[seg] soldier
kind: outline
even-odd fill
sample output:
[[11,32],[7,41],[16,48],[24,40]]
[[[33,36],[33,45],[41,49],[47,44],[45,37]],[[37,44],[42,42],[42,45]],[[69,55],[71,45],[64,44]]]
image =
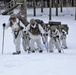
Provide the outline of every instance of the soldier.
[[4,27],[4,23],[3,26],[3,27],[7,28],[6,29],[10,27],[12,28],[13,37],[14,39],[14,43],[16,48],[16,52],[13,53],[13,55],[16,54],[20,54],[21,53],[20,46],[21,39],[22,33],[22,31],[24,27],[20,20],[17,18],[15,14],[12,14],[9,19],[9,21]]
[[[37,19],[35,19],[35,22],[41,25],[44,31],[47,32],[47,27],[45,23],[44,24],[43,20]],[[48,37],[47,33],[44,35],[42,35],[42,41],[44,45],[46,48],[47,49],[48,42],[46,41],[48,41]]]
[[68,48],[67,45],[66,40],[67,36],[67,32],[63,29],[62,28],[61,35],[61,41],[62,47],[63,49],[67,49]]
[[58,50],[59,53],[61,53],[61,48],[60,39],[60,35],[59,31],[55,26],[51,26],[50,35],[50,39],[48,48],[50,52],[53,52],[53,50],[54,44]]
[[33,18],[32,20],[31,18],[30,23],[26,28],[26,31],[28,31],[30,36],[30,47],[32,52],[35,52],[34,48],[35,44],[36,42],[39,49],[39,52],[42,52],[43,50],[41,39],[42,39],[41,35],[45,34],[45,32],[40,24],[38,24]]
[[30,50],[29,49],[30,37],[28,32],[24,31],[21,33],[23,34],[22,39],[22,43],[24,51]]

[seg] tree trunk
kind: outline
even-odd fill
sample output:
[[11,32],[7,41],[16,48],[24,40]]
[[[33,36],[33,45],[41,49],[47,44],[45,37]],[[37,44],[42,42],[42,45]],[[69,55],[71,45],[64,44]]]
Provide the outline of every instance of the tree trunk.
[[51,15],[52,17],[51,12],[52,4],[52,0],[50,0],[49,11],[49,20],[51,20]]
[[55,4],[56,2],[56,16],[58,16],[58,0],[56,0]]
[[43,13],[43,0],[41,0],[41,13]]
[[34,16],[36,16],[36,7],[35,0],[33,0],[33,4],[34,12]]
[[25,0],[22,1],[23,4],[21,4],[21,12],[20,10],[21,13],[25,18],[27,21],[27,1]]

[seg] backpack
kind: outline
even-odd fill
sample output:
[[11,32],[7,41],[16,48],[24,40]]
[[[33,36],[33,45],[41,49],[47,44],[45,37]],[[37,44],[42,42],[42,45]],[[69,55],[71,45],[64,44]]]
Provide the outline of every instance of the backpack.
[[52,26],[56,27],[61,33],[60,24],[61,26],[61,22],[51,21],[49,21],[50,29]]
[[40,32],[38,23],[37,23],[35,28],[33,28],[30,24],[30,30],[29,31],[34,35],[38,35],[42,33]]
[[26,26],[30,23],[24,18],[26,17],[22,17],[20,14],[16,14],[16,17]]
[[68,35],[69,28],[67,24],[61,24],[60,29],[61,27],[61,31],[64,29],[67,33]]
[[36,19],[34,20],[38,23],[36,24],[40,24],[43,28],[44,29],[45,29],[45,25],[43,21],[44,20]]

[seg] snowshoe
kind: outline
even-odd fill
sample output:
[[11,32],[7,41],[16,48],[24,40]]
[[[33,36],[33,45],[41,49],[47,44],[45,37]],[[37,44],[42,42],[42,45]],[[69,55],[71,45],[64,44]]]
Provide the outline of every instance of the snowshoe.
[[20,52],[22,51],[17,51],[12,54],[14,55],[22,53]]

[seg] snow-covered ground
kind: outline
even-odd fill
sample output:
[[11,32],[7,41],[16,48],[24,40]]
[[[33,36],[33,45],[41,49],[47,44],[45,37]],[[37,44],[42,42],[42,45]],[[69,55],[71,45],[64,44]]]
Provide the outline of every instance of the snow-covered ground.
[[[76,24],[75,17],[73,16],[68,15],[64,16],[60,16],[56,17],[57,16],[52,16],[52,21],[60,21],[65,24],[68,24],[69,28],[69,35],[68,33],[67,39],[68,49],[66,49],[65,48],[64,53],[59,54],[55,48],[54,52],[55,51],[54,53],[50,53],[44,52],[40,54],[41,53],[36,53],[32,54],[34,53],[29,54],[23,51],[22,45],[21,44],[21,49],[22,53],[19,55],[12,55],[12,52],[16,51],[15,50],[14,44],[13,43],[13,39],[11,31],[11,29],[10,27],[7,31],[6,29],[5,35],[4,48],[4,53],[2,56],[2,40],[3,32],[2,25],[3,23],[7,23],[9,18],[9,15],[5,16],[0,15],[0,75],[76,75],[76,40],[75,42],[76,38]],[[31,18],[36,18],[41,19],[45,22],[48,22],[49,21],[49,17],[46,13],[46,15],[33,17],[34,16],[28,16],[27,18],[28,22]],[[31,10],[29,11],[30,13],[31,15]]]

